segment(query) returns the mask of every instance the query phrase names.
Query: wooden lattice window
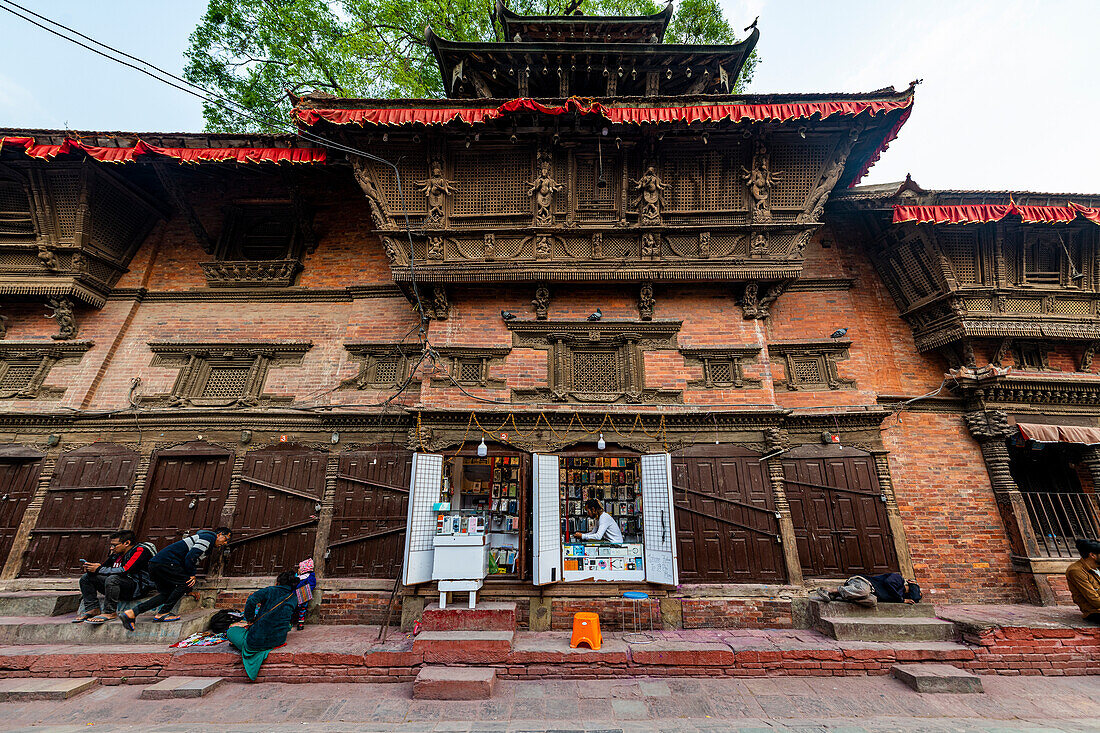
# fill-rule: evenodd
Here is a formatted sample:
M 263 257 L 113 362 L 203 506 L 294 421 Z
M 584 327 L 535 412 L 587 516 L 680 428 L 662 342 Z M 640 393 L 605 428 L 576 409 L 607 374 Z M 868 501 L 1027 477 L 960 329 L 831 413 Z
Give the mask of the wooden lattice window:
M 759 352 L 759 347 L 707 347 L 705 348 L 681 348 L 687 366 L 701 366 L 702 379 L 687 383 L 693 387 L 728 389 L 760 386 L 760 379 L 745 377 L 744 362 L 753 360 Z
M 575 392 L 604 394 L 620 392 L 622 380 L 616 352 L 604 350 L 580 350 L 572 352 L 572 385 Z
M 981 260 L 977 232 L 971 229 L 956 227 L 940 227 L 936 234 L 936 239 L 952 267 L 956 281 L 962 285 L 981 284 L 983 281 L 980 268 Z
M 271 204 L 232 207 L 229 211 L 218 254 L 220 260 L 237 261 L 269 261 L 295 259 L 299 256 L 298 247 L 302 239 L 291 202 L 283 204 Z
M 271 368 L 299 362 L 303 353 L 310 348 L 311 343 L 247 344 L 179 344 L 158 342 L 149 345 L 155 355 L 151 366 L 179 368 L 171 393 L 149 397 L 149 402 L 180 406 L 256 405 L 291 401 L 293 397 L 277 397 L 263 392 L 268 373 Z
M 360 389 L 375 389 L 388 390 L 393 389 L 409 380 L 410 373 L 419 360 L 420 347 L 416 344 L 378 343 L 360 344 L 346 344 L 345 347 L 359 367 L 358 373 L 353 377 L 345 381 L 343 385 Z
M 443 346 L 436 348 L 436 352 L 447 361 L 439 364 L 431 380 L 433 385 L 439 387 L 454 387 L 456 383 L 462 387 L 479 387 L 502 388 L 506 385 L 503 380 L 490 378 L 490 367 L 503 365 L 503 357 L 509 353 L 510 349 L 502 347 L 481 347 Z
M 480 360 L 460 360 L 457 377 L 458 381 L 466 383 L 480 383 L 483 379 L 484 363 Z
M 0 179 L 0 241 L 10 240 L 25 241 L 33 241 L 35 237 L 35 229 L 30 200 L 22 183 L 15 180 L 6 180 Z
M 786 372 L 786 380 L 775 384 L 790 390 L 834 390 L 854 387 L 855 381 L 839 377 L 837 361 L 847 358 L 850 342 L 844 341 L 829 342 L 790 342 L 769 345 L 769 352 L 773 358 L 780 357 Z
M 1045 371 L 1050 369 L 1049 363 L 1048 350 L 1045 344 L 1037 342 L 1018 342 L 1013 345 L 1013 349 L 1016 368 L 1020 369 L 1038 371 Z
M 1063 253 L 1062 243 L 1056 235 L 1047 235 L 1045 236 L 1035 236 L 1029 239 L 1024 250 L 1024 275 L 1026 283 L 1040 285 L 1058 285 L 1062 282 L 1063 259 Z
M 252 365 L 243 367 L 227 366 L 211 366 L 201 393 L 201 397 L 208 398 L 238 398 L 244 395 Z
M 47 348 L 15 342 L 0 343 L 0 399 L 32 399 L 43 398 L 52 399 L 62 396 L 65 391 L 64 387 L 45 386 L 44 383 L 54 366 L 63 359 L 77 359 L 90 347 L 90 342 L 72 342 Z

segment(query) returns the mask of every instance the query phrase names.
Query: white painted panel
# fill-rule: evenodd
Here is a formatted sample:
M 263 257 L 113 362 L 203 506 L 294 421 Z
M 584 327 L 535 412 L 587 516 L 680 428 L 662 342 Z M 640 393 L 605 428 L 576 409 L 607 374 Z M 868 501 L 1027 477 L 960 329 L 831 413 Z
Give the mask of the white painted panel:
M 536 586 L 561 581 L 562 575 L 561 528 L 559 474 L 559 461 L 557 456 L 551 455 L 534 454 L 533 487 L 533 518 L 534 582 Z
M 641 460 L 641 479 L 643 510 L 643 526 L 646 581 L 666 585 L 678 585 L 678 580 L 673 499 L 671 487 L 671 457 L 668 453 L 642 455 Z
M 439 501 L 442 482 L 443 455 L 414 453 L 413 458 L 406 530 L 403 582 L 407 587 L 432 580 L 434 550 L 433 543 L 436 522 L 433 505 Z

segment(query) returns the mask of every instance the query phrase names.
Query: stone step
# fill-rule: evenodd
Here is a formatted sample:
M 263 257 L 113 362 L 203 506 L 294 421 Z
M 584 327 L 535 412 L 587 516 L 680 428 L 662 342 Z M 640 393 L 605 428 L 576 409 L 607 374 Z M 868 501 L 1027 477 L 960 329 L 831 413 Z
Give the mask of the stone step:
M 211 692 L 223 683 L 225 679 L 218 677 L 195 677 L 173 676 L 162 680 L 154 684 L 143 688 L 139 697 L 148 700 L 154 700 L 203 697 Z
M 430 664 L 488 664 L 505 662 L 512 649 L 515 631 L 426 631 L 417 635 L 413 642 L 413 652 L 422 654 L 424 662 Z
M 952 641 L 955 637 L 955 628 L 953 623 L 937 619 L 893 617 L 875 617 L 871 618 L 823 618 L 818 620 L 817 629 L 831 638 L 842 641 L 906 642 L 929 641 Z
M 75 624 L 71 623 L 73 616 L 6 617 L 0 618 L 0 645 L 23 644 L 140 644 L 159 643 L 170 644 L 192 634 L 206 629 L 211 616 L 215 613 L 215 609 L 203 609 L 195 612 L 184 614 L 180 621 L 161 623 L 152 621 L 153 612 L 138 618 L 134 632 L 130 632 L 117 620 L 99 625 L 85 623 Z
M 98 680 L 94 677 L 82 678 L 38 678 L 16 678 L 0 679 L 0 701 L 66 700 L 88 690 L 98 684 Z
M 437 603 L 429 604 L 424 610 L 420 621 L 422 631 L 514 631 L 517 627 L 517 604 L 513 602 L 479 602 L 474 609 L 458 606 L 440 609 Z
M 80 592 L 62 593 L 54 591 L 25 591 L 23 592 L 8 592 L 0 593 L 0 617 L 21 616 L 57 616 L 76 612 L 81 600 Z
M 936 614 L 934 605 L 930 603 L 907 604 L 903 603 L 880 603 L 874 608 L 866 608 L 853 603 L 839 602 L 823 603 L 816 601 L 810 601 L 811 611 L 815 618 L 888 618 L 892 617 L 905 618 L 935 618 Z
M 496 679 L 496 671 L 490 668 L 468 667 L 449 667 L 429 666 L 421 669 L 416 678 L 413 688 L 413 699 L 454 700 L 484 700 L 492 697 Z
M 891 674 L 914 690 L 921 693 L 983 693 L 984 691 L 980 677 L 976 675 L 948 664 L 924 663 L 915 664 L 896 664 L 891 669 Z

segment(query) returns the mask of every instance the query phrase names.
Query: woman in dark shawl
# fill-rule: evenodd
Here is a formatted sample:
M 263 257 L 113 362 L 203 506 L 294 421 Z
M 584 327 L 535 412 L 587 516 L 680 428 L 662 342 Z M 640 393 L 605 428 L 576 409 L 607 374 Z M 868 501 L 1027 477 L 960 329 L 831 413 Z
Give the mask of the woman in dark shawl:
M 274 585 L 255 592 L 248 598 L 245 608 L 245 621 L 233 625 L 226 632 L 229 641 L 241 651 L 245 670 L 249 678 L 254 681 L 270 650 L 284 644 L 295 614 L 297 604 L 295 590 L 299 580 L 294 572 L 288 571 L 279 574 Z

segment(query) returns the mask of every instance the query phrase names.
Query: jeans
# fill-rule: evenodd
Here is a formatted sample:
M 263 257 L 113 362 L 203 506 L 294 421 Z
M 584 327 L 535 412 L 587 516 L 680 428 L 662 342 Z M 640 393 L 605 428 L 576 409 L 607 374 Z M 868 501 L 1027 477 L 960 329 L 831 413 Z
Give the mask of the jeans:
M 157 594 L 141 603 L 133 609 L 135 617 L 160 605 L 159 613 L 163 614 L 170 613 L 176 604 L 190 589 L 186 584 L 190 577 L 179 564 L 172 564 L 150 563 L 149 568 L 150 577 L 156 588 Z
M 106 575 L 102 575 L 91 573 L 85 573 L 80 578 L 79 585 L 83 598 L 85 612 L 101 607 L 97 596 L 101 592 L 104 596 L 103 612 L 107 614 L 114 614 L 117 610 L 117 605 L 120 600 L 132 600 L 138 584 L 134 580 L 121 573 Z

